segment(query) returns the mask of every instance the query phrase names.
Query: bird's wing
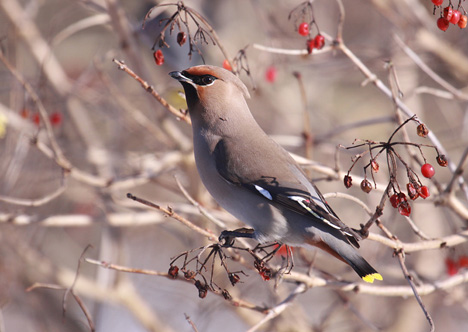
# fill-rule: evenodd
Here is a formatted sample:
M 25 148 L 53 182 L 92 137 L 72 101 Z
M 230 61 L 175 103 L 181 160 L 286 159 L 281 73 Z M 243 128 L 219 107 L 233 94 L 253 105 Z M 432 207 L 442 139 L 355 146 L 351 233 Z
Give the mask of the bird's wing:
M 316 186 L 308 181 L 305 175 L 296 163 L 284 149 L 272 141 L 267 147 L 247 143 L 243 146 L 239 146 L 239 141 L 235 145 L 228 140 L 223 139 L 218 142 L 213 152 L 217 170 L 222 177 L 227 181 L 261 196 L 272 204 L 281 206 L 297 213 L 311 218 L 315 221 L 322 222 L 330 227 L 341 231 L 355 247 L 359 247 L 358 241 L 362 237 L 343 223 L 329 206 Z M 259 157 L 246 159 L 238 158 L 246 153 Z M 233 149 L 242 149 L 244 154 L 233 153 Z

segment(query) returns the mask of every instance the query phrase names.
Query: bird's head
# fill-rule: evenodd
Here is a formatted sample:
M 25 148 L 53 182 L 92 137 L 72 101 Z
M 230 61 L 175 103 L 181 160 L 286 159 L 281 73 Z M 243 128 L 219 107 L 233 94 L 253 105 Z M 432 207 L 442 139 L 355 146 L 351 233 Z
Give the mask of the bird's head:
M 201 65 L 192 67 L 182 71 L 174 71 L 168 74 L 180 82 L 184 88 L 186 96 L 187 103 L 192 116 L 195 111 L 200 107 L 205 110 L 233 109 L 240 105 L 245 105 L 245 98 L 250 98 L 249 92 L 241 80 L 231 72 L 220 67 L 205 65 Z

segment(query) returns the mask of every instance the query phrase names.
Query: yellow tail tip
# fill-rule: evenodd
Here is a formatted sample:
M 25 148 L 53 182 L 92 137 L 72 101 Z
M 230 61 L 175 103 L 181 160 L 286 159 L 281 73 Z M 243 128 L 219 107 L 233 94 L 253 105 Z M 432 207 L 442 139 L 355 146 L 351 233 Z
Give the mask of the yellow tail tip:
M 374 274 L 369 274 L 361 278 L 366 282 L 371 283 L 375 282 L 374 281 L 374 280 L 378 280 L 382 281 L 383 279 L 383 277 L 378 273 L 372 273 Z

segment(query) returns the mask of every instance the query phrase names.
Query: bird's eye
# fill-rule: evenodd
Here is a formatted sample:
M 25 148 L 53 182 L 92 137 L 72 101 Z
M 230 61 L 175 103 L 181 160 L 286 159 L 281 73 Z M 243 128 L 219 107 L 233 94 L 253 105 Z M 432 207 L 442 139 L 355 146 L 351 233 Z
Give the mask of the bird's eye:
M 205 75 L 200 78 L 200 85 L 209 85 L 213 83 L 216 79 L 214 76 L 210 75 Z

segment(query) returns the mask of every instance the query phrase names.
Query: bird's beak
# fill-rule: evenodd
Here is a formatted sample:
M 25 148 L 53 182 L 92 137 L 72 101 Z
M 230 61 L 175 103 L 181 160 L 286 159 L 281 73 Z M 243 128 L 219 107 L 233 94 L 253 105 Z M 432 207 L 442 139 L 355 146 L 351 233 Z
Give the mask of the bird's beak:
M 175 79 L 182 83 L 183 82 L 185 82 L 191 84 L 193 83 L 192 80 L 186 77 L 182 74 L 183 73 L 178 71 L 174 71 L 169 73 L 170 76 Z

